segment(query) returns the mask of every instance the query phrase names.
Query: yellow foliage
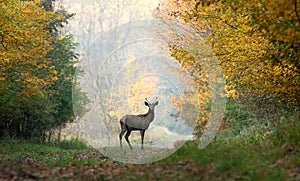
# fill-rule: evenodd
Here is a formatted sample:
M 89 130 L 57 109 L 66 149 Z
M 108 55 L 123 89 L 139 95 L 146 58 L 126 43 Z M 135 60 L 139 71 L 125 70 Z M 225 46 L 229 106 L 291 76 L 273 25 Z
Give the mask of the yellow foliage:
M 261 28 L 265 30 L 264 33 L 270 33 L 273 37 L 273 38 L 277 40 L 291 43 L 295 43 L 299 44 L 300 34 L 299 30 L 299 26 L 300 22 L 299 15 L 297 15 L 297 10 L 299 14 L 299 4 L 292 0 L 280 0 L 276 1 L 272 0 L 251 0 L 248 4 L 249 8 L 254 12 L 253 16 Z M 287 23 L 286 26 L 282 26 L 283 23 Z
M 245 93 L 261 96 L 276 97 L 280 100 L 298 104 L 300 103 L 299 44 L 300 40 L 299 27 L 300 20 L 296 13 L 294 1 L 284 0 L 275 1 L 271 0 L 231 1 L 194 0 L 188 1 L 167 0 L 162 5 L 160 14 L 156 17 L 166 21 L 175 20 L 185 24 L 195 30 L 199 35 L 203 35 L 204 41 L 210 46 L 217 58 L 222 68 L 227 84 L 225 88 L 227 98 L 238 98 Z M 198 120 L 198 124 L 201 128 L 206 123 L 210 115 L 210 110 L 207 110 L 210 104 L 209 100 L 211 96 L 208 79 L 196 59 L 190 54 L 189 49 L 180 46 L 182 39 L 186 41 L 185 37 L 180 37 L 172 32 L 165 32 L 169 38 L 168 45 L 170 50 L 170 54 L 180 62 L 182 67 L 191 73 L 198 72 L 198 76 L 195 80 L 197 87 L 198 97 L 191 96 L 190 98 L 184 96 L 173 100 L 173 106 L 177 107 L 181 110 L 184 103 L 179 104 L 178 99 L 191 103 L 201 110 L 201 115 Z M 277 57 L 279 64 L 273 61 L 272 57 Z M 187 43 L 192 45 L 192 41 Z
M 34 0 L 34 2 L 38 5 L 42 4 L 41 3 L 41 0 Z
M 228 97 L 238 98 L 237 89 L 248 90 L 262 96 L 278 97 L 280 99 L 286 100 L 292 103 L 299 103 L 300 94 L 299 67 L 299 49 L 294 47 L 299 47 L 299 18 L 296 13 L 294 1 L 282 0 L 277 1 L 269 0 L 252 0 L 247 2 L 241 1 L 187 1 L 167 0 L 161 9 L 161 18 L 168 20 L 174 18 L 195 29 L 199 35 L 204 34 L 205 41 L 212 48 L 220 63 L 228 83 L 226 89 Z M 171 47 L 171 54 L 185 66 L 191 68 L 192 63 L 191 58 L 187 58 L 184 49 L 176 46 L 176 36 Z M 278 57 L 280 64 L 272 62 L 270 55 Z M 284 45 L 280 42 L 285 42 L 289 43 L 289 47 L 282 50 L 281 46 Z M 195 71 L 201 72 L 201 67 L 194 66 Z
M 144 100 L 145 98 L 149 98 L 149 95 L 155 95 L 157 92 L 157 84 L 159 80 L 159 78 L 157 77 L 144 77 L 146 78 L 139 79 L 130 89 L 129 103 L 134 113 L 137 113 L 144 108 L 144 106 L 140 104 L 140 100 Z
M 230 82 L 226 85 L 225 89 L 227 94 L 226 95 L 227 98 L 236 98 L 240 97 L 238 95 L 238 93 L 236 89 L 236 85 L 234 83 Z
M 51 49 L 52 40 L 50 32 L 47 29 L 51 22 L 57 19 L 63 18 L 51 12 L 47 12 L 38 6 L 40 1 L 33 2 L 16 0 L 12 1 L 8 0 L 4 0 L 0 2 L 0 68 L 0 77 L 5 77 L 0 80 L 1 82 L 0 90 L 4 88 L 9 82 L 14 81 L 21 83 L 24 87 L 23 94 L 30 94 L 34 93 L 41 94 L 41 87 L 46 86 L 57 80 L 56 73 L 53 69 L 51 74 L 50 72 L 45 75 L 38 75 L 33 72 L 37 70 L 43 70 L 43 72 L 47 72 L 50 70 L 49 63 L 45 56 Z M 15 72 L 16 75 L 19 74 L 19 76 L 14 76 L 13 80 L 7 77 L 12 73 L 10 72 Z

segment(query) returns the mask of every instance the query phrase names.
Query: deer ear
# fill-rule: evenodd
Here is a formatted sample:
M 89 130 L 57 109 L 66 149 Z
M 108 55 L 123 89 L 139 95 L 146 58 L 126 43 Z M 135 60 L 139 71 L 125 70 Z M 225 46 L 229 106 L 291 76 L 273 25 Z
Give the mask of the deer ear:
M 143 102 L 145 103 L 145 105 L 149 107 L 149 105 L 147 101 Z
M 158 105 L 158 101 L 157 102 L 156 100 L 155 105 Z

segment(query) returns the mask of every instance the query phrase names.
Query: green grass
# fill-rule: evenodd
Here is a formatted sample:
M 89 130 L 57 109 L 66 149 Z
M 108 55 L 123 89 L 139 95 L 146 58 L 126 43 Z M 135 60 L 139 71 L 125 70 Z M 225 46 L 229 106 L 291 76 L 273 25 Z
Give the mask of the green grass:
M 43 144 L 19 140 L 0 140 L 0 161 L 19 162 L 24 162 L 45 163 L 50 166 L 62 166 L 71 164 L 80 165 L 91 165 L 99 163 L 103 160 L 101 154 L 95 150 L 94 150 L 78 140 L 74 139 L 74 140 L 60 142 L 60 143 L 55 142 Z
M 69 139 L 71 140 L 54 141 L 46 144 L 48 145 L 61 148 L 63 149 L 80 150 L 91 149 L 91 147 L 85 142 L 79 138 L 77 137 L 73 138 Z
M 255 136 L 246 138 L 237 137 L 237 138 L 224 141 L 225 140 L 216 140 L 203 149 L 198 149 L 198 144 L 194 141 L 189 141 L 179 149 L 176 153 L 160 162 L 177 163 L 187 160 L 194 160 L 200 167 L 212 164 L 214 169 L 213 174 L 214 176 L 228 174 L 226 178 L 234 177 L 243 180 L 286 180 L 288 174 L 295 168 L 299 168 L 300 164 L 300 123 L 295 120 L 292 124 L 278 127 L 278 131 L 263 137 L 259 137 Z M 285 153 L 284 146 L 288 144 L 292 146 L 294 150 Z

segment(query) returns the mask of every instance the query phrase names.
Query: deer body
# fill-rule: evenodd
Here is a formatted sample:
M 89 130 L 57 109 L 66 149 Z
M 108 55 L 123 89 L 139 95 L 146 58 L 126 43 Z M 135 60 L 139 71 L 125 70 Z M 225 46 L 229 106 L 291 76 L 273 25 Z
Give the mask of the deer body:
M 130 148 L 132 149 L 132 147 L 130 143 L 128 138 L 130 135 L 132 131 L 140 131 L 142 143 L 141 149 L 143 149 L 144 135 L 147 128 L 148 130 L 148 128 L 150 124 L 154 119 L 154 109 L 157 104 L 158 106 L 158 102 L 157 100 L 153 103 L 149 103 L 149 102 L 146 98 L 145 105 L 149 107 L 148 111 L 146 114 L 134 115 L 127 115 L 123 116 L 120 120 L 121 129 L 121 133 L 119 135 L 121 149 L 122 147 L 122 138 L 125 133 L 125 139 L 127 142 Z

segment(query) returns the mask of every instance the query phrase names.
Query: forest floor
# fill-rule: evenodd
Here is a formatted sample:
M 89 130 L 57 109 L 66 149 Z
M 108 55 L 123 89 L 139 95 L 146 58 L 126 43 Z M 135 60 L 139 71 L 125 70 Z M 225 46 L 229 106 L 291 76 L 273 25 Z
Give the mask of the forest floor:
M 112 163 L 108 161 L 104 163 L 100 163 L 92 165 L 81 165 L 71 164 L 63 166 L 49 166 L 44 163 L 39 163 L 33 162 L 29 159 L 22 162 L 0 162 L 0 179 L 11 180 L 82 180 L 192 180 L 201 180 L 205 178 L 209 172 L 213 172 L 211 168 L 214 165 L 210 165 L 203 167 L 199 167 L 192 161 L 181 162 L 176 164 L 170 163 L 156 163 L 141 165 L 143 164 L 128 164 Z M 209 177 L 207 177 L 208 181 Z
M 173 154 L 165 159 L 153 163 L 137 164 L 125 163 L 119 162 L 107 157 L 102 154 L 103 150 L 97 150 L 90 148 L 68 149 L 50 145 L 38 144 L 30 143 L 22 141 L 0 141 L 0 180 L 106 180 L 300 180 L 300 146 L 295 142 L 274 144 L 272 141 L 268 140 L 261 142 L 251 142 L 243 140 L 230 141 L 232 142 L 217 141 L 213 142 L 206 149 L 198 149 L 197 144 L 193 141 L 189 141 Z M 130 152 L 129 148 L 119 151 L 115 150 L 115 154 L 123 155 L 125 150 L 134 156 L 144 150 L 134 151 Z M 146 152 L 152 151 L 145 148 Z

